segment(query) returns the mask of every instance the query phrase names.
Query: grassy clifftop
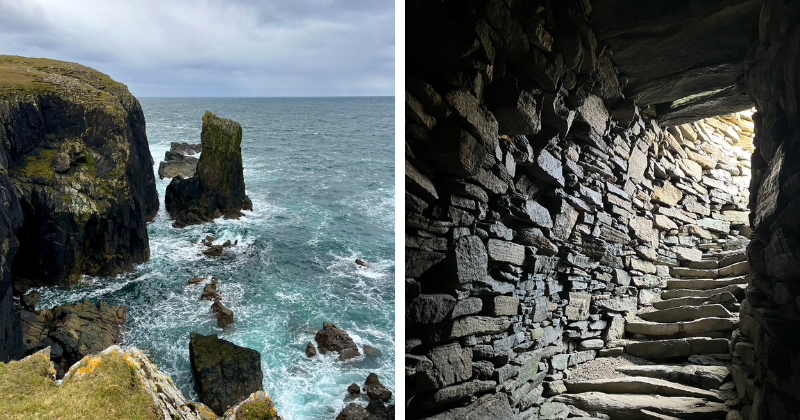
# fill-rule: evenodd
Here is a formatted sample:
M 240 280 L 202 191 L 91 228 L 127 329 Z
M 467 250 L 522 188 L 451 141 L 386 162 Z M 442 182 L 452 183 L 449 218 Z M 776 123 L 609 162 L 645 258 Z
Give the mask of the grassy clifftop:
M 88 100 L 102 102 L 114 100 L 109 93 L 113 92 L 118 95 L 123 92 L 129 94 L 124 84 L 115 81 L 105 74 L 80 64 L 43 58 L 34 58 L 5 55 L 0 55 L 0 100 L 7 99 L 23 99 L 36 94 L 51 93 L 60 95 L 81 96 Z
M 79 378 L 67 379 L 60 386 L 54 381 L 49 359 L 43 353 L 37 353 L 22 361 L 5 364 L 0 363 L 0 411 L 5 419 L 35 419 L 92 420 L 96 419 L 153 420 L 161 418 L 151 396 L 143 391 L 134 369 L 121 354 L 110 354 L 103 358 L 103 363 L 98 363 L 89 370 L 87 366 L 82 369 L 86 373 Z

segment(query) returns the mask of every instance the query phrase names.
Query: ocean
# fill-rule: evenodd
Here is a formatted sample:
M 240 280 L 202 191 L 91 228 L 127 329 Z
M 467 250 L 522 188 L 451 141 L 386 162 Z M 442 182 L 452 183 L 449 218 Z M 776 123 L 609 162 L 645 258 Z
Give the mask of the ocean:
M 395 392 L 394 355 L 394 214 L 394 97 L 354 97 L 350 98 L 139 98 L 146 118 L 149 145 L 156 168 L 172 142 L 200 143 L 201 117 L 206 110 L 241 123 L 243 130 L 242 150 L 246 191 L 255 208 L 237 220 L 221 220 L 180 229 L 173 228 L 164 206 L 164 193 L 170 179 L 156 180 L 161 206 L 155 220 L 148 225 L 151 258 L 131 272 L 114 277 L 84 277 L 78 287 L 41 289 L 37 310 L 83 299 L 127 306 L 127 318 L 123 347 L 137 346 L 173 380 L 188 400 L 197 400 L 190 368 L 188 345 L 190 331 L 213 335 L 261 352 L 264 390 L 273 398 L 277 411 L 286 419 L 330 419 L 346 405 L 347 386 L 354 382 L 362 386 L 368 373 L 375 372 L 383 384 Z M 303 350 L 325 320 L 348 332 L 360 348 L 368 344 L 382 352 L 378 358 L 361 357 L 343 363 L 333 354 L 307 358 Z M 199 300 L 203 285 L 186 285 L 187 279 L 193 276 L 219 276 L 223 304 L 234 311 L 235 322 L 224 330 L 218 328 L 209 311 L 211 302 Z M 212 234 L 217 244 L 229 239 L 238 243 L 227 256 L 202 257 L 200 239 Z M 357 257 L 369 261 L 370 268 L 359 268 L 354 262 Z

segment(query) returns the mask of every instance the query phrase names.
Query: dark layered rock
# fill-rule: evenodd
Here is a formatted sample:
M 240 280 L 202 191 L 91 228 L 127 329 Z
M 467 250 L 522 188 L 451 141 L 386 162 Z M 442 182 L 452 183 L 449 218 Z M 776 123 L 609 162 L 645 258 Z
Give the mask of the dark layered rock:
M 125 86 L 94 70 L 77 64 L 44 59 L 34 59 L 12 56 L 0 56 L 0 65 L 3 69 L 3 89 L 0 94 L 0 140 L 5 146 L 0 153 L 0 167 L 8 172 L 11 188 L 4 182 L 3 190 L 15 194 L 25 219 L 17 234 L 19 246 L 12 264 L 13 277 L 38 285 L 72 285 L 83 275 L 116 275 L 149 258 L 149 247 L 146 221 L 151 220 L 158 209 L 158 198 L 141 107 Z
M 376 374 L 370 373 L 365 381 L 364 390 L 366 392 L 368 399 L 373 400 L 378 400 L 387 401 L 392 397 L 392 392 L 385 387 L 380 381 Z
M 19 312 L 13 303 L 11 264 L 16 254 L 19 243 L 16 237 L 16 230 L 23 224 L 23 214 L 2 160 L 0 159 L 0 208 L 0 362 L 6 363 L 10 360 L 20 359 L 23 355 L 23 345 L 21 325 Z
M 111 306 L 102 301 L 96 304 L 84 300 L 72 304 L 62 305 L 33 312 L 21 311 L 24 352 L 27 355 L 47 347 L 51 348 L 51 358 L 54 364 L 59 378 L 65 374 L 69 367 L 88 355 L 102 351 L 108 347 L 121 342 L 123 325 L 126 319 L 126 311 L 124 306 Z
M 753 100 L 758 111 L 753 116 L 756 134 L 753 143 L 756 149 L 752 162 L 753 177 L 750 186 L 750 219 L 753 228 L 752 241 L 746 249 L 751 273 L 746 298 L 740 309 L 740 328 L 731 347 L 734 352 L 734 364 L 731 371 L 740 398 L 745 405 L 741 411 L 750 418 L 797 419 L 800 412 L 800 371 L 797 367 L 799 345 L 796 332 L 798 319 L 795 313 L 800 293 L 794 283 L 800 270 L 798 215 L 798 156 L 797 139 L 800 134 L 800 103 L 798 94 L 800 83 L 800 52 L 797 47 L 800 33 L 800 3 L 768 0 L 760 2 L 759 35 L 750 49 L 745 81 L 749 97 Z
M 350 336 L 343 330 L 336 328 L 335 324 L 324 322 L 323 328 L 316 333 L 315 338 L 320 352 L 324 354 L 332 351 L 339 353 L 339 360 L 347 360 L 359 356 L 360 354 L 356 345 Z
M 255 392 L 263 391 L 262 386 L 263 374 L 261 368 L 261 360 L 260 353 L 255 350 L 238 346 L 225 340 L 220 339 L 215 335 L 206 336 L 192 332 L 190 336 L 189 348 L 192 371 L 200 400 L 220 416 L 228 409 Z
M 697 0 L 686 1 L 679 8 L 668 2 L 651 2 L 644 4 L 631 0 L 605 0 L 592 3 L 592 25 L 598 40 L 608 44 L 614 53 L 611 60 L 628 79 L 623 93 L 641 106 L 656 105 L 659 123 L 672 126 L 750 108 L 752 103 L 745 93 L 742 82 L 748 48 L 758 34 L 758 13 L 762 2 L 755 0 L 730 0 L 709 2 Z
M 166 207 L 174 221 L 173 226 L 178 227 L 210 221 L 218 217 L 237 218 L 242 215 L 241 210 L 252 210 L 252 203 L 245 193 L 241 151 L 242 130 L 240 125 L 234 121 L 218 117 L 207 110 L 202 119 L 203 123 L 201 134 L 202 150 L 194 177 L 186 179 L 177 177 L 172 180 L 167 188 L 165 199 Z
M 186 178 L 194 176 L 198 160 L 196 157 L 189 156 L 171 151 L 166 151 L 164 159 L 159 165 L 158 174 L 161 179 L 168 178 L 173 178 L 179 176 Z

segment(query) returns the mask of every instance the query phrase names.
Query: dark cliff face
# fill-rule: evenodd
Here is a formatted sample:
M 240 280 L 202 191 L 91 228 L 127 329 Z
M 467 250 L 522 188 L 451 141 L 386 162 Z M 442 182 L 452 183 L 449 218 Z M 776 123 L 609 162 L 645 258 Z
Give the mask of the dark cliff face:
M 41 285 L 72 285 L 82 274 L 113 275 L 132 268 L 132 264 L 146 261 L 149 257 L 149 243 L 146 226 L 158 210 L 158 199 L 141 106 L 125 86 L 96 71 L 76 64 L 49 60 L 7 56 L 0 56 L 0 149 L 0 160 L 7 168 L 14 195 L 19 201 L 24 220 L 16 235 L 20 245 L 11 267 L 15 280 Z
M 10 263 L 14 258 L 18 245 L 15 233 L 22 223 L 22 211 L 12 189 L 10 179 L 0 162 L 0 362 L 5 362 L 22 357 L 22 337 L 20 317 L 13 304 L 12 289 L 12 277 L 10 269 Z
M 223 216 L 227 218 L 237 218 L 242 215 L 241 210 L 252 210 L 252 202 L 245 194 L 241 149 L 242 131 L 241 126 L 235 121 L 218 117 L 207 110 L 202 119 L 203 122 L 201 136 L 202 149 L 195 175 L 186 179 L 179 177 L 173 178 L 166 191 L 165 200 L 166 207 L 175 221 L 173 225 L 178 227 L 205 222 Z

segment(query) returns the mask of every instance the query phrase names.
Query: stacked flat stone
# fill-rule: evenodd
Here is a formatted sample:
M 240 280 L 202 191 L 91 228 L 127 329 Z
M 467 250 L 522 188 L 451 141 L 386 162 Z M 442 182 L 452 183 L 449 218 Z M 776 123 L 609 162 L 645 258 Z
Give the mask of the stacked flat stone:
M 622 97 L 615 69 L 594 40 L 581 2 L 569 3 L 549 17 L 559 33 L 576 33 L 572 39 L 545 30 L 536 13 L 510 8 L 502 1 L 488 1 L 483 8 L 443 12 L 423 2 L 409 2 L 412 18 L 432 21 L 422 33 L 440 41 L 424 45 L 411 42 L 406 90 L 406 367 L 410 416 L 445 418 L 471 416 L 535 418 L 542 411 L 560 411 L 547 398 L 563 391 L 564 371 L 597 357 L 617 355 L 624 351 L 625 325 L 640 309 L 660 300 L 674 269 L 701 262 L 703 253 L 744 247 L 748 241 L 747 198 L 750 153 L 702 122 L 664 128 Z

